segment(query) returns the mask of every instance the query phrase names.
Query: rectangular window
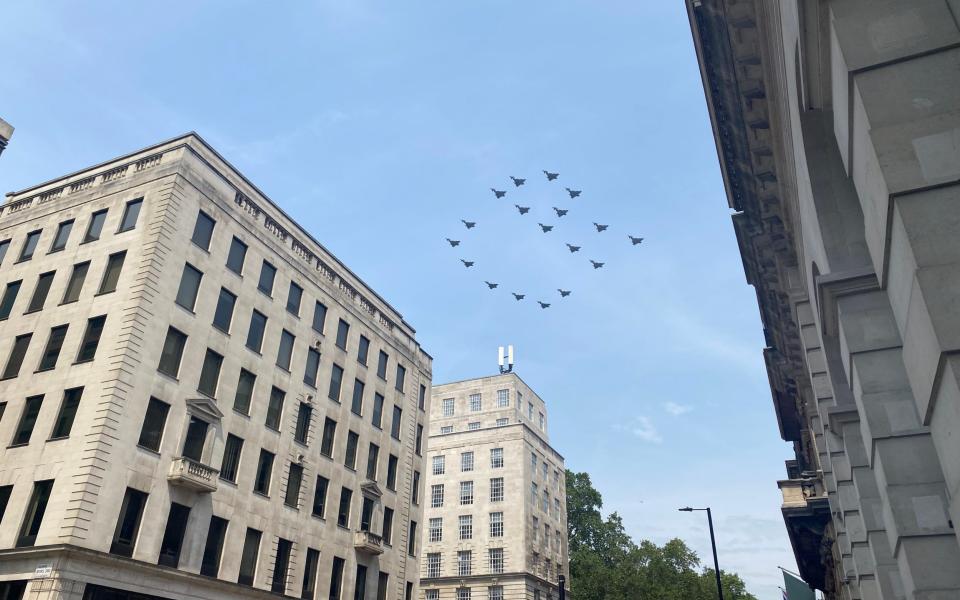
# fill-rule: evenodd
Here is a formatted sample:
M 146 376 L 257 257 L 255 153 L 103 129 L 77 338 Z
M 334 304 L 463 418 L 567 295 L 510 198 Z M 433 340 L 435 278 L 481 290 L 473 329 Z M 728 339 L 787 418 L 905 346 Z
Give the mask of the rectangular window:
M 318 572 L 320 553 L 317 549 L 309 548 L 307 550 L 304 568 L 303 572 L 301 598 L 303 600 L 314 600 Z
M 509 389 L 501 389 L 497 391 L 497 406 L 500 408 L 509 407 L 510 402 L 509 399 Z
M 345 453 L 344 465 L 351 470 L 355 469 L 356 465 L 357 450 L 359 441 L 359 436 L 356 432 L 348 431 L 348 434 Z
M 204 250 L 209 250 L 211 240 L 216 223 L 214 219 L 202 211 L 200 211 L 197 217 L 191 240 L 195 245 Z
M 451 398 L 443 399 L 441 404 L 442 406 L 442 416 L 446 417 L 449 416 L 454 416 L 455 412 L 455 399 Z
M 219 379 L 223 361 L 223 356 L 208 348 L 206 352 L 197 389 L 201 393 L 212 398 L 216 397 Z
M 545 418 L 544 413 L 540 412 L 539 413 L 539 428 L 543 431 L 545 428 Z
M 372 424 L 379 429 L 381 428 L 384 397 L 378 393 L 374 393 L 374 404 L 372 414 Z
M 221 288 L 214 316 L 213 325 L 224 332 L 229 334 L 236 299 L 235 295 L 225 288 Z
M 0 241 L 0 263 L 1 265 L 9 248 L 10 244 L 10 239 Z
M 1 379 L 8 379 L 17 377 L 32 338 L 32 334 L 28 333 L 15 337 L 13 345 L 7 361 Z
M 225 444 L 223 457 L 220 470 L 219 477 L 224 480 L 235 483 L 237 475 L 241 457 L 244 440 L 232 434 L 228 434 Z
M 342 486 L 338 512 L 338 518 L 337 520 L 338 526 L 345 528 L 349 528 L 349 524 L 352 498 L 352 490 Z
M 395 439 L 400 440 L 401 436 L 402 410 L 400 406 L 394 404 L 393 411 L 393 417 L 391 427 L 391 436 Z
M 415 505 L 419 505 L 420 489 L 420 482 L 421 476 L 420 472 L 415 470 L 413 474 L 412 481 L 412 503 Z
M 488 600 L 504 600 L 503 587 L 498 585 L 499 586 L 490 586 L 488 589 Z M 502 569 L 501 571 L 497 571 L 497 573 L 503 573 Z
M 447 425 L 449 426 L 441 426 L 440 431 L 441 435 L 451 434 L 455 431 L 452 425 Z
M 273 385 L 268 404 L 265 424 L 268 428 L 279 431 L 283 406 L 286 392 L 279 388 Z
M 351 407 L 351 411 L 358 416 L 362 416 L 362 408 L 364 388 L 364 383 L 358 379 L 355 379 L 355 383 L 353 389 L 353 394 Z
M 471 588 L 460 587 L 462 588 L 457 588 L 456 600 L 471 600 Z
M 418 423 L 417 426 L 415 442 L 415 452 L 418 456 L 422 455 L 423 425 Z
M 234 236 L 229 250 L 226 264 L 227 268 L 237 274 L 242 276 L 243 267 L 247 250 L 247 245 Z
M 441 455 L 436 456 L 432 457 L 432 475 L 443 475 L 445 472 L 445 456 Z
M 349 324 L 342 319 L 339 319 L 336 341 L 336 346 L 346 351 L 349 331 Z
M 439 589 L 426 589 L 425 592 L 425 600 L 440 600 Z
M 69 219 L 68 221 L 62 222 L 58 225 L 57 231 L 49 252 L 51 253 L 63 250 L 66 246 L 74 221 Z
M 16 547 L 29 547 L 35 545 L 45 512 L 52 490 L 54 480 L 35 481 L 29 503 L 19 533 L 16 543 Z
M 396 372 L 395 389 L 401 392 L 401 394 L 404 390 L 405 378 L 406 368 L 398 364 L 396 368 Z
M 366 471 L 366 476 L 368 480 L 377 481 L 379 446 L 371 442 L 369 445 L 367 466 Z
M 431 508 L 438 508 L 443 506 L 444 498 L 444 484 L 431 484 Z
M 299 405 L 295 434 L 295 441 L 305 445 L 307 444 L 312 415 L 312 408 L 309 404 L 301 402 Z
M 507 426 L 509 422 L 508 418 L 498 418 L 495 423 L 496 427 L 502 427 Z
M 337 422 L 325 416 L 325 418 L 320 450 L 321 454 L 328 457 L 332 457 L 336 430 Z
M 95 356 L 103 330 L 105 323 L 106 315 L 92 318 L 88 320 L 85 332 L 81 341 L 76 363 L 88 362 L 94 360 Z
M 326 498 L 329 485 L 329 480 L 325 477 L 318 475 L 316 481 L 312 511 L 312 515 L 319 518 L 324 518 L 325 514 Z
M 284 502 L 288 506 L 297 509 L 299 508 L 299 497 L 303 474 L 303 466 L 291 462 L 289 468 L 287 485 Z
M 467 430 L 470 431 L 475 431 L 480 429 L 481 424 L 477 421 L 478 422 L 469 422 L 468 425 Z
M 276 365 L 285 371 L 289 372 L 295 338 L 294 335 L 285 329 L 283 329 L 281 335 L 276 362 Z
M 425 410 L 426 386 L 423 384 L 420 385 L 419 394 L 418 405 L 420 410 Z
M 116 291 L 120 275 L 125 261 L 126 251 L 110 254 L 97 294 L 100 295 L 111 293 Z
M 0 300 L 0 320 L 4 320 L 8 318 L 11 312 L 17 296 L 22 284 L 22 280 L 19 280 L 8 283 L 5 289 L 3 297 Z
M 427 562 L 426 577 L 431 578 L 439 578 L 441 571 L 441 553 L 427 553 Z M 433 541 L 431 534 L 431 541 Z
M 503 537 L 504 533 L 503 512 L 494 512 L 490 514 L 490 537 L 495 538 Z
M 185 344 L 187 339 L 186 335 L 172 327 L 169 327 L 162 350 L 160 360 L 158 367 L 158 371 L 177 379 Z
M 138 442 L 138 445 L 153 451 L 159 451 L 166 420 L 170 406 L 166 403 L 155 398 L 151 397 L 148 404 Z
M 54 425 L 50 438 L 55 439 L 65 438 L 69 436 L 72 428 L 83 392 L 84 387 L 79 387 L 66 390 L 57 416 Z
M 502 502 L 504 499 L 504 477 L 490 478 L 490 502 Z
M 253 309 L 252 313 L 246 343 L 246 347 L 260 355 L 267 322 L 267 317 L 258 311 Z
M 343 572 L 345 563 L 345 559 L 334 556 L 331 569 L 329 600 L 341 600 L 343 576 Z
M 323 334 L 327 309 L 327 308 L 322 302 L 316 301 L 312 321 L 312 328 L 319 333 Z
M 72 271 L 71 276 L 65 289 L 65 292 L 61 304 L 67 304 L 75 302 L 78 300 L 91 262 L 87 261 L 81 263 L 75 264 Z
M 474 451 L 469 451 L 461 453 L 461 472 L 467 472 L 474 470 Z
M 378 575 L 378 587 L 376 600 L 387 600 L 387 594 L 389 578 L 389 574 L 381 571 Z
M 398 457 L 392 454 L 390 454 L 388 458 L 388 468 L 386 485 L 389 490 L 396 491 L 397 474 L 398 464 Z
M 205 576 L 214 577 L 218 577 L 223 550 L 225 537 L 228 525 L 228 520 L 212 515 L 211 516 L 203 552 L 201 565 L 200 574 Z
M 293 315 L 299 317 L 303 291 L 303 288 L 291 280 L 288 292 L 288 296 L 286 306 L 286 310 Z
M 21 250 L 18 262 L 28 261 L 31 260 L 39 241 L 41 234 L 41 230 L 37 230 L 27 234 L 27 236 Z
M 189 507 L 173 502 L 172 501 L 160 549 L 158 564 L 175 568 L 179 565 L 180 554 L 190 511 Z
M 458 531 L 460 540 L 468 540 L 472 539 L 473 528 L 472 527 L 473 523 L 472 519 L 472 515 L 460 515 L 458 519 Z
M 276 269 L 272 264 L 265 260 L 264 259 L 262 266 L 258 283 L 258 289 L 271 298 L 276 274 Z
M 537 483 L 531 483 L 530 494 L 530 499 L 532 507 L 536 508 L 538 504 L 539 495 Z
M 55 271 L 40 274 L 32 296 L 25 314 L 42 310 L 55 275 Z
M 473 481 L 462 481 L 460 484 L 460 505 L 469 505 L 473 503 L 474 499 L 474 486 Z
M 361 334 L 359 338 L 357 361 L 361 364 L 365 366 L 367 365 L 368 356 L 369 350 L 369 339 Z
M 386 373 L 387 369 L 388 357 L 387 353 L 381 350 L 379 351 L 377 372 L 378 377 L 386 381 Z
M 389 507 L 384 507 L 383 519 L 382 538 L 385 545 L 392 545 L 393 517 L 394 513 L 393 509 Z
M 336 364 L 332 364 L 331 377 L 328 390 L 328 398 L 336 402 L 340 403 L 340 396 L 343 373 L 343 368 Z
M 408 534 L 408 554 L 411 556 L 415 556 L 416 552 L 417 530 L 417 521 L 410 521 L 409 529 Z M 408 592 L 411 587 L 408 583 Z
M 312 388 L 316 388 L 318 371 L 320 360 L 320 352 L 313 348 L 309 348 L 307 354 L 304 375 L 304 382 Z
M 238 380 L 234 404 L 233 407 L 235 411 L 248 416 L 256 379 L 256 375 L 242 368 Z
M 121 221 L 118 233 L 126 232 L 135 228 L 137 222 L 143 199 L 139 198 L 131 201 L 127 203 Z
M 186 263 L 183 270 L 175 302 L 192 313 L 194 309 L 203 273 L 188 263 Z
M 237 583 L 243 585 L 253 585 L 258 559 L 259 549 L 263 532 L 248 527 L 245 537 L 241 555 L 238 579 Z
M 206 445 L 207 434 L 209 427 L 209 423 L 195 416 L 191 416 L 189 422 L 187 431 L 181 453 L 183 457 L 188 458 L 197 462 L 202 462 L 203 452 Z
M 84 235 L 83 243 L 87 243 L 99 240 L 102 233 L 103 226 L 107 215 L 107 208 L 93 213 L 92 213 L 85 236 Z
M 468 550 L 466 551 L 458 551 L 458 576 L 470 576 L 472 573 L 472 552 Z
M 125 492 L 109 553 L 127 557 L 131 557 L 135 547 L 145 505 L 148 495 L 141 491 L 128 487 Z
M 366 596 L 365 591 L 366 585 L 367 567 L 363 565 L 358 564 L 356 574 L 354 600 L 366 600 Z
M 54 369 L 56 365 L 68 329 L 68 325 L 61 325 L 51 329 L 46 346 L 40 361 L 37 371 L 44 371 Z
M 293 542 L 281 538 L 277 538 L 277 558 L 273 565 L 273 577 L 270 578 L 270 591 L 276 594 L 286 594 L 287 588 L 287 572 L 290 568 L 290 551 L 293 547 Z
M 272 469 L 275 455 L 265 449 L 261 449 L 253 488 L 254 492 L 267 496 L 269 495 L 272 473 Z
M 367 496 L 362 496 L 362 506 L 360 524 L 360 531 L 370 531 L 372 521 L 374 506 L 374 499 Z
M 481 394 L 471 394 L 469 397 L 469 407 L 471 412 L 481 412 L 482 408 Z

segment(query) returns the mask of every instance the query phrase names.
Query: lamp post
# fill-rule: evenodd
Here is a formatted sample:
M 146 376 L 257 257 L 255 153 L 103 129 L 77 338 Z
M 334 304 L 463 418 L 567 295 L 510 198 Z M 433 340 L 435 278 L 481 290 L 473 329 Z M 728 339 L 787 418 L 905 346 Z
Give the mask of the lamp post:
M 708 518 L 708 522 L 710 533 L 711 543 L 715 568 L 715 575 L 719 598 L 719 600 L 723 600 L 723 596 L 720 571 L 718 561 L 714 531 L 712 521 L 712 514 L 710 508 L 692 508 L 688 506 L 688 507 L 677 509 L 682 512 L 706 511 Z

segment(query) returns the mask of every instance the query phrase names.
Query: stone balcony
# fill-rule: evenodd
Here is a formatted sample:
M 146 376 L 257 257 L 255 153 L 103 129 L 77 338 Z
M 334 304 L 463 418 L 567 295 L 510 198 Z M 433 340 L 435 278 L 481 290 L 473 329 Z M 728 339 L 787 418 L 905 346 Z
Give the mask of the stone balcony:
M 821 480 L 817 478 L 803 478 L 777 481 L 783 497 L 782 513 L 800 573 L 805 581 L 818 589 L 824 589 L 826 574 L 832 570 L 829 558 L 823 555 L 821 551 L 824 546 L 829 547 L 830 530 L 828 526 L 831 516 L 828 499 Z
M 167 478 L 170 483 L 202 493 L 211 493 L 217 490 L 217 482 L 218 470 L 186 457 L 177 457 L 172 460 Z
M 378 555 L 383 553 L 383 542 L 382 537 L 369 531 L 362 531 L 354 531 L 354 547 L 358 552 L 370 555 Z

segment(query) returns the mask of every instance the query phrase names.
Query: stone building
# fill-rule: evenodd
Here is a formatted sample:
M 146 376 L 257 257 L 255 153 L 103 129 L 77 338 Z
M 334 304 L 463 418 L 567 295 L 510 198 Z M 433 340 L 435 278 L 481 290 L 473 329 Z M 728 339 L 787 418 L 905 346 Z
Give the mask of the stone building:
M 421 600 L 557 600 L 559 575 L 568 576 L 568 556 L 564 458 L 549 445 L 546 403 L 514 373 L 499 375 L 434 386 L 427 448 L 426 483 L 422 500 L 425 508 L 420 570 Z
M 755 287 L 766 339 L 764 357 L 781 434 L 795 449 L 784 480 L 782 512 L 802 577 L 832 599 L 960 599 L 960 295 L 960 4 L 956 0 L 686 0 L 723 176 L 748 282 Z
M 195 134 L 189 134 L 7 196 L 0 217 L 0 599 L 262 599 L 270 597 L 411 599 L 416 596 L 420 506 L 421 441 L 429 409 L 431 362 L 403 317 Z

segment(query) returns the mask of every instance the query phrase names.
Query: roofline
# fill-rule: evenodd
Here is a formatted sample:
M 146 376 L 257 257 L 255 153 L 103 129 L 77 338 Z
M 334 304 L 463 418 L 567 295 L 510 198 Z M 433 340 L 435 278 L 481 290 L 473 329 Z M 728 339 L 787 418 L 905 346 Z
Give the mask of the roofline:
M 436 383 L 431 386 L 433 390 L 447 386 L 471 382 L 510 376 L 514 377 L 523 383 L 527 387 L 534 392 L 537 397 L 543 400 L 532 386 L 530 385 L 514 371 L 511 371 L 506 373 L 498 373 L 490 375 L 478 377 L 468 378 L 438 384 Z

